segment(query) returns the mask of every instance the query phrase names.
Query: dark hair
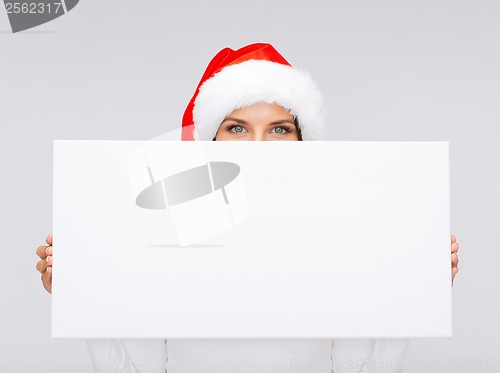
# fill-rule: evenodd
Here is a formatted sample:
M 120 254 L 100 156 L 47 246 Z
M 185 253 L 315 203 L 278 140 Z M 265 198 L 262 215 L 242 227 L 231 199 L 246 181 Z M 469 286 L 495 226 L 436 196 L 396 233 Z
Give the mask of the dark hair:
M 294 117 L 294 123 L 296 127 L 298 136 L 298 141 L 303 141 L 302 136 L 301 130 L 299 124 L 297 117 Z
M 298 120 L 295 116 L 294 118 L 294 122 L 297 132 L 298 137 L 298 141 L 303 141 L 302 136 L 302 135 Z M 216 141 L 216 135 L 215 135 L 212 141 Z

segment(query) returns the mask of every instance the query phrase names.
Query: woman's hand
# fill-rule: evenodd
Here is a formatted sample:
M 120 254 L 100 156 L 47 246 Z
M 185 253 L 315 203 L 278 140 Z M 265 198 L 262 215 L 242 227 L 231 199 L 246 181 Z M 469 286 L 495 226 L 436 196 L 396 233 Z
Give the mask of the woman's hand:
M 47 245 L 39 246 L 36 251 L 41 260 L 37 262 L 36 269 L 42 274 L 41 279 L 44 287 L 50 294 L 52 290 L 52 234 L 49 234 L 46 239 Z
M 458 253 L 459 245 L 456 241 L 456 237 L 453 235 L 451 235 L 451 256 L 452 276 L 452 286 L 455 277 L 458 271 Z

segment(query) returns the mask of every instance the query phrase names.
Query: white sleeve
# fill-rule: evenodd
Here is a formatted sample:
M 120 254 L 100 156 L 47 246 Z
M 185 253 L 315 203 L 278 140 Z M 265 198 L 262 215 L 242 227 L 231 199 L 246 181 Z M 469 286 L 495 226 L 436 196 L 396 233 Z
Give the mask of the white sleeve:
M 373 353 L 374 343 L 374 339 L 334 339 L 332 342 L 331 363 L 333 367 L 332 371 L 336 373 L 356 373 L 365 372 L 365 367 L 367 361 Z
M 404 360 L 411 339 L 334 339 L 332 345 L 332 359 L 333 371 L 337 373 L 401 373 Z
M 168 359 L 166 341 L 157 339 L 152 340 L 140 339 L 87 339 L 86 343 L 95 373 L 164 373 Z
M 367 362 L 367 373 L 398 373 L 402 372 L 404 360 L 411 340 L 409 339 L 375 339 L 374 344 L 374 349 L 373 353 Z

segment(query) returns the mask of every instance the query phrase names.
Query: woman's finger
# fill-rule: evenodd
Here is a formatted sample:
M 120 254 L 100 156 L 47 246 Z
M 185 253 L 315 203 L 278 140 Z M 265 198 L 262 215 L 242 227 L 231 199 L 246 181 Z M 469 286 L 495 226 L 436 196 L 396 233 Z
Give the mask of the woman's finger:
M 451 246 L 451 252 L 453 253 L 457 253 L 459 249 L 459 244 L 455 242 L 456 243 L 452 243 Z
M 453 267 L 452 270 L 452 283 L 453 285 L 453 281 L 455 277 L 459 270 L 458 267 Z
M 46 259 L 47 255 L 47 247 L 49 246 L 39 246 L 36 251 L 36 253 L 42 260 Z
M 42 283 L 45 289 L 50 293 L 51 293 L 52 287 L 52 270 L 50 266 L 42 275 L 41 277 Z
M 47 267 L 51 267 L 52 265 L 52 258 L 53 260 L 52 256 L 47 256 L 46 260 L 47 266 Z
M 458 255 L 456 253 L 452 253 L 454 254 L 451 254 L 451 257 L 452 267 L 457 267 L 458 265 Z
M 52 234 L 50 234 L 46 237 L 46 241 L 49 246 L 52 246 Z
M 43 274 L 46 271 L 47 267 L 47 261 L 45 260 L 39 260 L 36 265 L 36 269 L 41 273 Z
M 48 246 L 46 250 L 46 254 L 49 256 L 52 256 L 53 248 L 52 246 Z
M 456 236 L 455 235 L 451 235 L 451 243 L 455 243 L 456 241 Z

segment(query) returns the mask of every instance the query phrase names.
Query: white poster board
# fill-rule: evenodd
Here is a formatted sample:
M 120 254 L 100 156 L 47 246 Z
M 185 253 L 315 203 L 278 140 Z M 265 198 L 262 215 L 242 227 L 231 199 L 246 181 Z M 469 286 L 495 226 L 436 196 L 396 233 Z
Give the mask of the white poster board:
M 306 142 L 54 141 L 54 238 L 52 316 L 53 338 L 338 338 L 451 337 L 451 289 L 448 142 Z

